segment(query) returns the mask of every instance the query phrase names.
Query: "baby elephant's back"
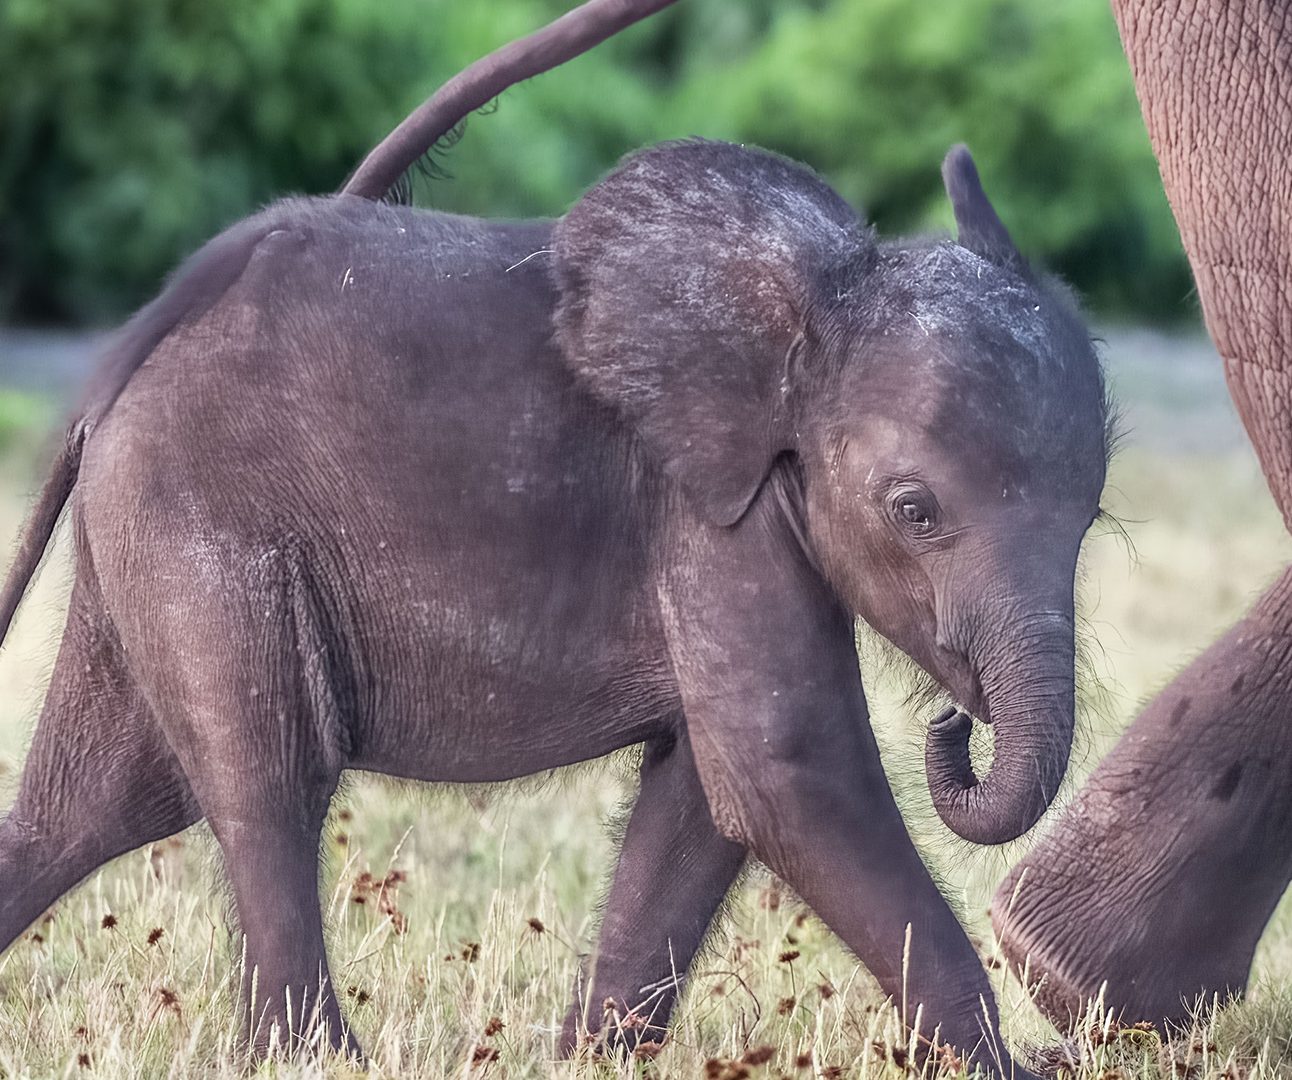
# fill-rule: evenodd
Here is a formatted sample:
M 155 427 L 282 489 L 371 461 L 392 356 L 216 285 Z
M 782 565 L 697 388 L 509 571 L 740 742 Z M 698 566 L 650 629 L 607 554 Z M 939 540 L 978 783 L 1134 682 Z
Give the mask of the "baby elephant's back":
M 88 444 L 81 486 L 127 485 L 138 498 L 174 506 L 205 507 L 227 528 L 289 514 L 289 507 L 322 502 L 337 519 L 348 505 L 362 505 L 365 515 L 418 518 L 417 527 L 449 517 L 448 506 L 510 520 L 517 506 L 537 512 L 550 493 L 588 487 L 575 453 L 604 435 L 605 417 L 575 386 L 550 343 L 551 287 L 543 256 L 547 223 L 500 224 L 409 211 L 345 198 L 286 203 L 267 212 L 272 227 L 254 247 L 241 274 L 209 309 L 178 324 L 134 374 Z
M 576 386 L 550 341 L 551 285 L 546 260 L 547 223 L 495 224 L 340 199 L 286 204 L 231 288 L 202 316 L 179 325 L 134 375 L 88 445 L 80 484 L 81 518 L 99 571 L 126 604 L 135 581 L 181 578 L 192 584 L 196 564 L 215 564 L 222 593 L 253 591 L 267 564 L 300 559 L 324 585 L 346 637 L 361 637 L 370 651 L 397 650 L 399 665 L 550 667 L 549 650 L 588 659 L 584 637 L 608 643 L 642 623 L 638 599 L 645 596 L 652 483 L 613 419 Z M 409 653 L 410 641 L 427 643 L 436 654 Z

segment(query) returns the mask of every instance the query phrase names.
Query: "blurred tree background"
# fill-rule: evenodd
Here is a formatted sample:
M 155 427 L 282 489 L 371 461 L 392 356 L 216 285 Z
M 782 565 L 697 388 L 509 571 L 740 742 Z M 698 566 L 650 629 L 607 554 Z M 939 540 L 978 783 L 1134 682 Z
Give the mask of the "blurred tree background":
M 562 69 L 506 93 L 494 114 L 472 119 L 465 139 L 442 162 L 453 179 L 419 184 L 418 203 L 462 212 L 496 215 L 557 215 L 625 151 L 658 139 L 697 134 L 759 144 L 814 166 L 888 234 L 951 227 L 937 169 L 952 142 L 969 143 L 996 204 L 1024 250 L 1074 283 L 1100 315 L 1171 321 L 1194 313 L 1191 284 L 1106 0 L 682 0 L 676 7 Z M 440 83 L 472 59 L 565 11 L 575 0 L 218 0 L 5 0 L 0 6 L 0 321 L 94 325 L 118 319 L 152 293 L 170 266 L 223 226 L 281 194 L 334 191 L 369 148 Z

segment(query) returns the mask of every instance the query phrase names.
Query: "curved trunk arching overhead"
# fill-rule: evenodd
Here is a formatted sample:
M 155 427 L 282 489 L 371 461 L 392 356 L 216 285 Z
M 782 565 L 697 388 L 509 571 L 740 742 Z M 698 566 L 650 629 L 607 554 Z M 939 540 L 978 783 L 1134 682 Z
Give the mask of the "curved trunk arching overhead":
M 1243 620 L 1189 666 L 1140 714 L 1056 825 L 996 893 L 991 913 L 1008 957 L 1043 982 L 1039 1000 L 1059 1020 L 1105 989 L 1104 1004 L 1129 1019 L 1182 1020 L 1197 1001 L 1243 991 L 1257 940 L 1292 875 L 1292 742 L 1286 720 L 1292 709 L 1292 574 L 1290 569 L 1260 598 Z M 1286 525 L 1292 525 L 1292 10 L 1277 0 L 1112 0 L 1168 198 L 1196 279 L 1206 324 L 1224 361 L 1227 382 Z
M 383 199 L 398 182 L 400 177 L 470 114 L 484 107 L 511 86 L 564 64 L 629 26 L 663 9 L 676 0 L 589 0 L 523 39 L 503 45 L 453 77 L 395 128 L 363 160 L 339 192 L 369 199 Z

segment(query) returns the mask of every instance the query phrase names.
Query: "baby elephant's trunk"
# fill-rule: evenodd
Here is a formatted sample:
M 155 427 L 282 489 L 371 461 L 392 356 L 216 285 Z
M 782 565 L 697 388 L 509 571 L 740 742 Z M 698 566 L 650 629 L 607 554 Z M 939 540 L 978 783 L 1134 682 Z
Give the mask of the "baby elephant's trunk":
M 926 744 L 926 766 L 933 802 L 944 823 L 962 838 L 981 844 L 1001 844 L 1022 835 L 1038 821 L 1055 797 L 1066 771 L 1073 737 L 1075 706 L 1075 643 L 1073 615 L 1071 610 L 1047 611 L 1022 618 L 997 632 L 982 663 L 974 658 L 983 690 L 985 719 L 990 720 L 994 736 L 994 755 L 990 768 L 979 778 L 970 760 L 969 741 L 973 720 L 956 708 L 945 710 L 929 727 Z

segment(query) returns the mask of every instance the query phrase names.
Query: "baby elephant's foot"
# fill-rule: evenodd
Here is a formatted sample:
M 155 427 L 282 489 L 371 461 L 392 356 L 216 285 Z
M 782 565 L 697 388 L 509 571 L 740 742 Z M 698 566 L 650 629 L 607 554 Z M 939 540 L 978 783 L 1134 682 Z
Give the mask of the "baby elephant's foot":
M 642 1006 L 630 1007 L 621 999 L 606 997 L 595 1015 L 589 1008 L 587 1016 L 578 1002 L 572 1007 L 564 1022 L 559 1049 L 562 1057 L 595 1057 L 623 1061 L 635 1056 L 643 1058 L 653 1057 L 667 1037 L 668 1014 L 658 1015 L 660 1010 Z

